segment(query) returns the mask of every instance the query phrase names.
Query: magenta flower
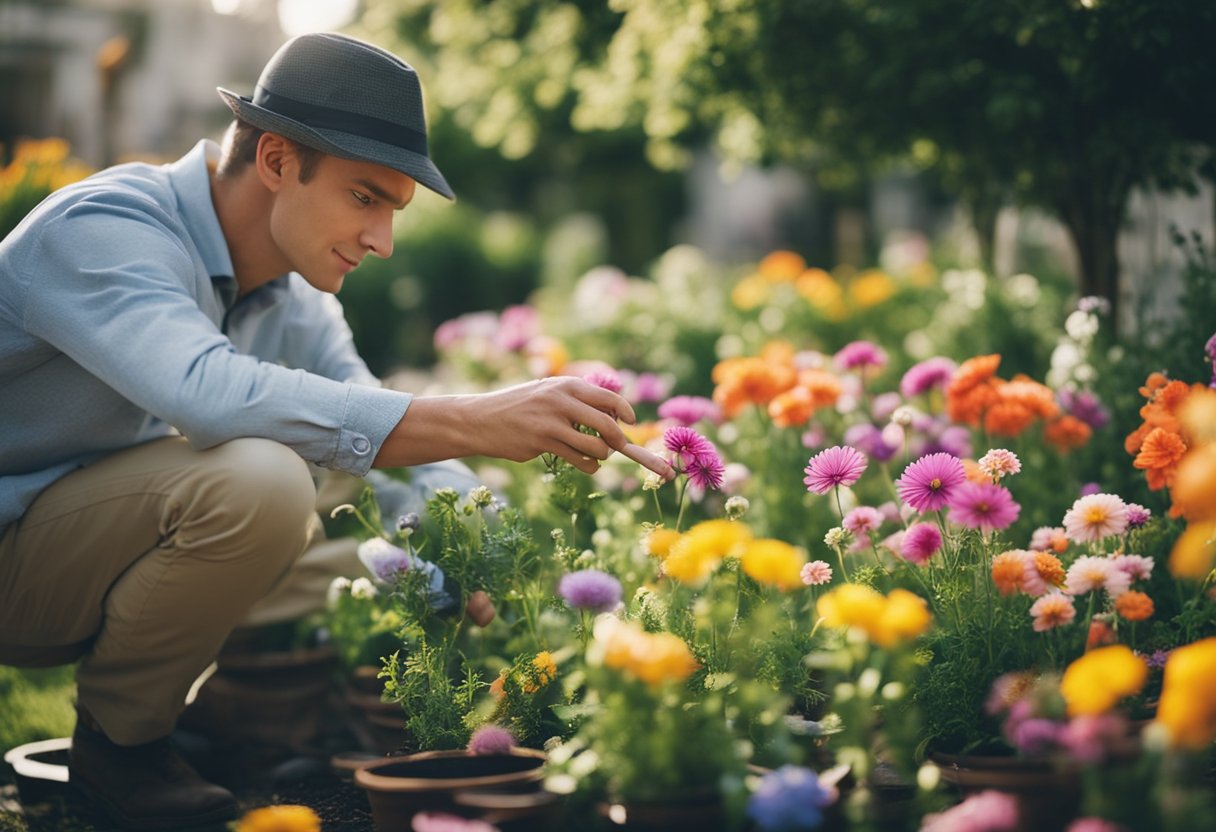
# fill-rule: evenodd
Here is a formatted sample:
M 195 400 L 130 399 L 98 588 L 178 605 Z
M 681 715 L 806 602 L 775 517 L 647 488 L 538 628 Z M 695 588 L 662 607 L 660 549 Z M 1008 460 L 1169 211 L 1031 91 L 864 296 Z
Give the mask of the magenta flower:
M 833 358 L 834 363 L 843 370 L 874 368 L 880 368 L 886 366 L 888 359 L 886 352 L 879 346 L 869 341 L 859 340 L 848 344 L 836 353 Z
M 802 480 L 811 493 L 823 494 L 839 486 L 850 486 L 858 480 L 867 466 L 866 457 L 851 446 L 833 446 L 813 456 L 804 470 L 807 476 Z
M 718 405 L 708 398 L 697 396 L 675 396 L 660 404 L 657 411 L 660 418 L 672 420 L 684 426 L 692 426 L 702 419 L 712 424 L 720 424 L 723 419 L 723 415 Z
M 1132 529 L 1144 526 L 1151 518 L 1152 514 L 1150 510 L 1138 504 L 1132 503 L 1125 503 L 1127 519 L 1127 528 Z
M 1126 827 L 1095 817 L 1085 817 L 1074 820 L 1067 828 L 1065 832 L 1126 832 Z
M 923 513 L 940 509 L 947 505 L 956 490 L 966 482 L 965 470 L 960 459 L 952 455 L 944 453 L 935 453 L 924 456 L 910 464 L 896 483 L 898 494 L 903 501 L 917 511 Z
M 685 471 L 692 484 L 704 490 L 716 490 L 721 488 L 725 475 L 725 466 L 720 456 L 711 446 L 711 449 L 695 456 L 686 466 Z
M 476 729 L 471 736 L 467 749 L 473 755 L 491 755 L 508 753 L 515 743 L 515 738 L 510 730 L 494 724 L 484 724 Z
M 622 594 L 621 584 L 615 577 L 599 570 L 588 569 L 563 575 L 558 584 L 558 594 L 571 608 L 588 610 L 594 612 L 607 612 L 613 609 L 619 604 Z
M 907 561 L 917 564 L 925 564 L 942 546 L 942 536 L 937 526 L 929 523 L 912 523 L 905 532 L 900 542 L 899 553 Z
M 987 532 L 1006 528 L 1016 520 L 1020 512 L 1020 505 L 1014 501 L 1009 491 L 1005 487 L 990 483 L 963 482 L 956 490 L 949 503 L 950 508 L 949 521 L 970 528 L 980 529 Z
M 1018 818 L 1017 799 L 1013 795 L 993 790 L 985 790 L 971 796 L 959 804 L 942 812 L 926 815 L 918 832 L 1012 832 L 1017 828 Z
M 843 518 L 842 527 L 856 535 L 868 534 L 878 529 L 886 517 L 878 509 L 867 506 L 860 506 L 848 512 Z
M 598 370 L 586 374 L 583 379 L 593 385 L 619 394 L 623 388 L 623 382 L 618 374 L 612 370 Z
M 958 366 L 952 359 L 940 356 L 931 358 L 916 364 L 905 373 L 900 382 L 900 391 L 906 398 L 925 393 L 933 389 L 945 389 Z
M 673 463 L 680 468 L 684 468 L 690 462 L 700 455 L 707 453 L 716 453 L 716 449 L 712 443 L 698 432 L 689 427 L 683 426 L 677 426 L 668 429 L 664 435 L 664 444 L 668 451 L 674 454 Z
M 411 822 L 411 832 L 499 832 L 499 827 L 480 820 L 467 818 L 445 812 L 421 812 L 413 815 Z
M 658 375 L 652 372 L 642 372 L 633 379 L 631 386 L 632 390 L 631 403 L 647 403 L 662 402 L 668 395 L 670 385 Z
M 519 352 L 535 337 L 541 334 L 541 324 L 538 311 L 533 306 L 523 305 L 513 305 L 504 309 L 499 317 L 499 328 L 495 339 L 499 347 L 509 352 Z

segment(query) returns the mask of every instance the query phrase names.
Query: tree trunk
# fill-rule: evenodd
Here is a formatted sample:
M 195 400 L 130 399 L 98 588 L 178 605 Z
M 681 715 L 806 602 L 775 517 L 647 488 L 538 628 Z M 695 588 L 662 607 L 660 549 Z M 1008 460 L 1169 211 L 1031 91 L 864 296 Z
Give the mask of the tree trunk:
M 1060 206 L 1059 213 L 1069 231 L 1078 256 L 1080 274 L 1078 287 L 1080 296 L 1098 296 L 1106 299 L 1110 305 L 1110 323 L 1112 335 L 1117 335 L 1120 327 L 1120 267 L 1117 248 L 1118 236 L 1130 187 L 1108 181 L 1105 189 L 1093 183 L 1077 182 L 1064 205 Z M 1113 180 L 1119 177 L 1109 174 L 1106 179 Z

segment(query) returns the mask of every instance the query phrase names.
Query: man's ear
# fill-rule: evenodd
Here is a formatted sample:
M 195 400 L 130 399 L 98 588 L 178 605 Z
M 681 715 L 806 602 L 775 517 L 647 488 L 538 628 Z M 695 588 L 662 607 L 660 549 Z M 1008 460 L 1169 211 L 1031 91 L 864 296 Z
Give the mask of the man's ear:
M 282 185 L 285 169 L 285 164 L 292 153 L 292 149 L 285 138 L 275 133 L 265 132 L 260 137 L 258 142 L 255 161 L 258 175 L 263 184 L 272 192 L 277 192 Z

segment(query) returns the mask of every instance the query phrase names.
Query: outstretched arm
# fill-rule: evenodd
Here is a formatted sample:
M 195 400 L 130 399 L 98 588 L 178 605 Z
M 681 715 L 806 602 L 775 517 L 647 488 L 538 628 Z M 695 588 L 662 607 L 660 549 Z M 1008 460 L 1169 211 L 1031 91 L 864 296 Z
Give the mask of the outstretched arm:
M 617 420 L 634 423 L 636 418 L 631 406 L 619 395 L 574 377 L 551 377 L 484 394 L 414 397 L 403 417 L 384 442 L 375 461 L 375 467 L 400 467 L 478 454 L 523 462 L 544 453 L 554 453 L 585 473 L 593 473 L 612 452 L 618 450 L 668 480 L 675 475 L 670 465 L 663 459 L 629 443 Z M 581 425 L 593 429 L 598 436 L 578 430 Z

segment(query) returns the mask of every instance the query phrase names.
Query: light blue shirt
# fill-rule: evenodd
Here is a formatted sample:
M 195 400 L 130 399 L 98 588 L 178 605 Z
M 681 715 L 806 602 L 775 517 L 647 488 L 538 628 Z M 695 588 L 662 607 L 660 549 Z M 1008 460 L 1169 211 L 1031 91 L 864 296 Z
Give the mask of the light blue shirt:
M 387 435 L 403 416 L 412 397 L 381 388 L 358 355 L 337 299 L 308 285 L 297 273 L 287 273 L 238 300 L 231 259 L 210 195 L 207 161 L 219 154 L 216 144 L 203 140 L 178 162 L 163 166 L 129 164 L 110 169 L 52 194 L 0 243 L 0 529 L 20 517 L 40 491 L 68 472 L 117 450 L 178 432 L 200 450 L 240 437 L 266 437 L 293 448 L 304 460 L 357 475 L 366 474 Z

